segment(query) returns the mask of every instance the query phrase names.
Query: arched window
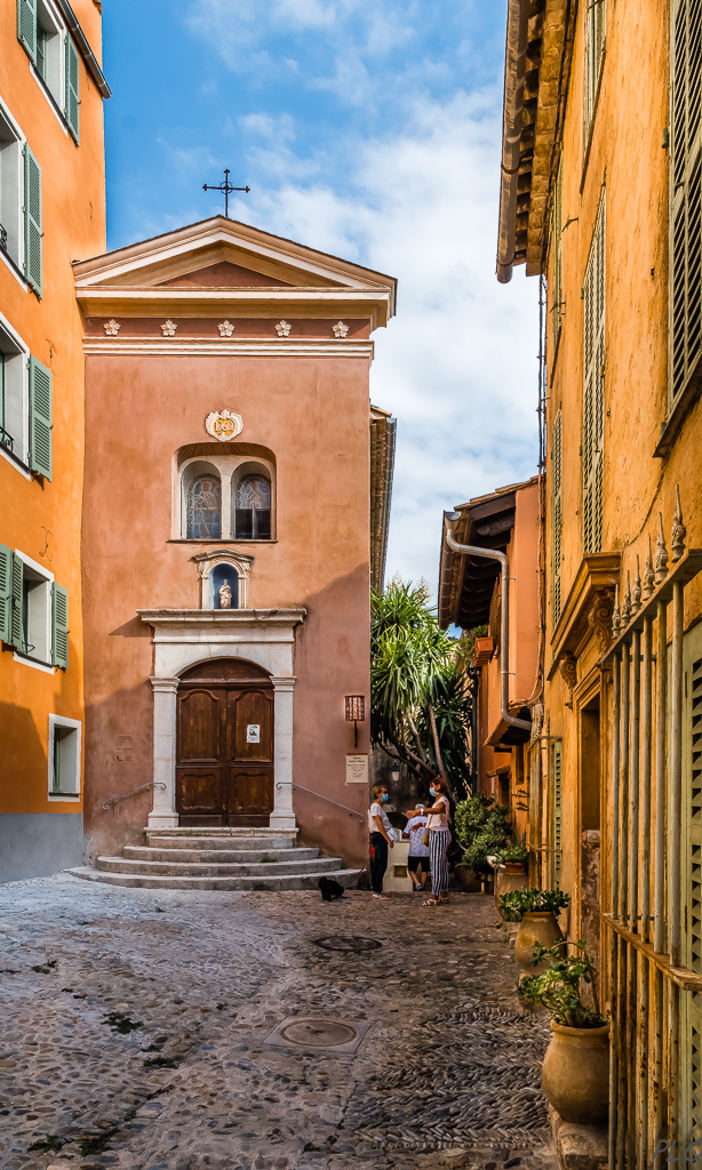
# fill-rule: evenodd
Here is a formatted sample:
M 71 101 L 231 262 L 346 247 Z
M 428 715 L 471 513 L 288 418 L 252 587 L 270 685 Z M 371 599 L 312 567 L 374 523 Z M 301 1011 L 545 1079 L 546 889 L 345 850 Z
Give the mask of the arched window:
M 204 540 L 221 538 L 221 486 L 219 478 L 216 474 L 208 473 L 196 476 L 187 488 L 187 538 Z
M 245 475 L 237 484 L 235 498 L 235 536 L 236 540 L 247 539 L 262 540 L 271 538 L 271 484 L 269 479 L 261 473 Z

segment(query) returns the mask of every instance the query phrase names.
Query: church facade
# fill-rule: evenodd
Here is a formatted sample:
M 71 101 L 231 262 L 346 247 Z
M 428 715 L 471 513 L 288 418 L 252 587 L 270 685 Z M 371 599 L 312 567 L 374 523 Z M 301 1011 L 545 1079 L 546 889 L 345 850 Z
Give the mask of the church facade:
M 305 841 L 340 854 L 349 865 L 365 861 L 368 722 L 348 723 L 348 711 L 369 710 L 369 587 L 383 576 L 395 425 L 385 412 L 369 406 L 372 333 L 394 313 L 394 279 L 221 217 L 215 218 L 75 265 L 76 289 L 84 320 L 86 452 L 82 535 L 85 696 L 86 844 L 91 857 L 137 841 L 145 827 L 265 825 L 285 831 L 299 827 Z

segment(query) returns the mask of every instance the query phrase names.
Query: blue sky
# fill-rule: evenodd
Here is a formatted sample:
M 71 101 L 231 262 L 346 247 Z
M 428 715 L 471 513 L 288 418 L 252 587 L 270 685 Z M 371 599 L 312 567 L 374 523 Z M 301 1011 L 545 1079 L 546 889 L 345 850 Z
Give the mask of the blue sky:
M 376 356 L 371 373 L 371 399 L 398 417 L 398 444 L 388 570 L 436 585 L 442 509 L 534 473 L 536 461 L 536 283 L 517 274 L 509 287 L 498 286 L 494 274 L 498 198 L 505 2 L 384 0 L 383 6 L 350 0 L 106 0 L 104 18 L 104 66 L 114 94 L 106 104 L 109 248 L 205 218 L 222 209 L 220 195 L 202 192 L 202 183 L 219 183 L 224 166 L 231 167 L 233 182 L 250 185 L 251 195 L 233 198 L 231 216 L 399 277 L 398 317 L 376 335 Z

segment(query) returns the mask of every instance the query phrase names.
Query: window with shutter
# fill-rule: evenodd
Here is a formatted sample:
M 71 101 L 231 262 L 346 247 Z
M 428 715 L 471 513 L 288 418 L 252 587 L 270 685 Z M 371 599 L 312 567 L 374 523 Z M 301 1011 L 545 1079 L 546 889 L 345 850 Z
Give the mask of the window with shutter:
M 587 0 L 585 19 L 585 63 L 583 120 L 584 124 L 584 141 L 586 149 L 589 140 L 604 60 L 606 24 L 606 0 Z
M 562 841 L 562 740 L 557 740 L 553 743 L 552 752 L 552 838 L 551 843 L 552 855 L 552 862 L 551 871 L 553 888 L 560 888 L 561 875 Z
M 4 545 L 0 545 L 0 641 L 10 644 L 12 640 L 12 632 L 13 556 L 12 551 Z
M 584 281 L 583 346 L 583 412 L 582 445 L 583 523 L 583 546 L 585 554 L 600 552 L 602 548 L 602 513 L 605 351 L 605 194 L 603 189 Z
M 24 206 L 25 240 L 24 270 L 27 281 L 41 297 L 42 291 L 42 209 L 41 186 L 41 168 L 26 142 L 24 148 Z
M 66 58 L 65 67 L 66 84 L 65 99 L 65 116 L 68 127 L 75 141 L 79 143 L 79 60 L 78 53 L 71 37 L 67 34 L 65 44 L 65 54 Z
M 685 827 L 682 906 L 684 915 L 681 934 L 685 945 L 684 963 L 698 974 L 702 974 L 702 626 L 698 626 L 685 637 L 684 650 L 683 801 Z M 682 1094 L 687 1106 L 687 1116 L 683 1119 L 682 1136 L 686 1146 L 702 1142 L 702 992 L 686 996 L 686 1021 L 681 1033 L 681 1075 L 687 1090 Z
M 673 7 L 671 81 L 671 165 L 670 250 L 671 255 L 670 326 L 670 408 L 675 403 L 690 383 L 699 381 L 702 363 L 702 11 L 699 0 L 677 0 Z
M 551 478 L 552 496 L 551 502 L 552 514 L 552 549 L 551 562 L 552 584 L 552 625 L 557 626 L 561 613 L 562 596 L 561 587 L 562 540 L 562 413 L 560 407 L 554 421 L 552 436 Z
M 68 667 L 69 648 L 68 641 L 68 593 L 64 588 L 54 583 L 52 589 L 52 664 L 67 670 Z
M 562 165 L 559 164 L 555 183 L 552 219 L 553 261 L 553 288 L 551 309 L 552 317 L 554 354 L 557 347 L 560 334 L 562 319 L 562 176 Z
M 51 480 L 52 476 L 52 373 L 35 358 L 31 356 L 29 360 L 29 400 L 30 466 L 32 470 Z
M 37 0 L 17 0 L 17 14 L 18 38 L 34 64 L 37 59 Z
M 20 652 L 25 652 L 26 648 L 25 627 L 24 580 L 24 568 L 22 560 L 13 552 L 12 559 L 11 635 L 10 640 L 12 645 Z

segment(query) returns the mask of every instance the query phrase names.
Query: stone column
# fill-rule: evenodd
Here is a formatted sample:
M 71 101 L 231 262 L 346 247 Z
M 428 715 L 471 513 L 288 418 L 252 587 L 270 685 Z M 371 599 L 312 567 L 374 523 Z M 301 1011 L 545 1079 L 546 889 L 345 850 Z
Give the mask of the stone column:
M 176 736 L 176 696 L 180 679 L 151 677 L 150 681 L 153 688 L 153 708 L 154 720 L 153 743 L 153 784 L 165 784 L 164 788 L 154 787 L 152 809 L 148 819 L 148 829 L 163 829 L 178 827 L 178 816 L 176 812 L 175 788 Z
M 297 826 L 293 807 L 293 692 L 296 679 L 291 676 L 271 677 L 274 693 L 274 808 L 270 818 L 270 827 L 284 831 L 294 830 Z

